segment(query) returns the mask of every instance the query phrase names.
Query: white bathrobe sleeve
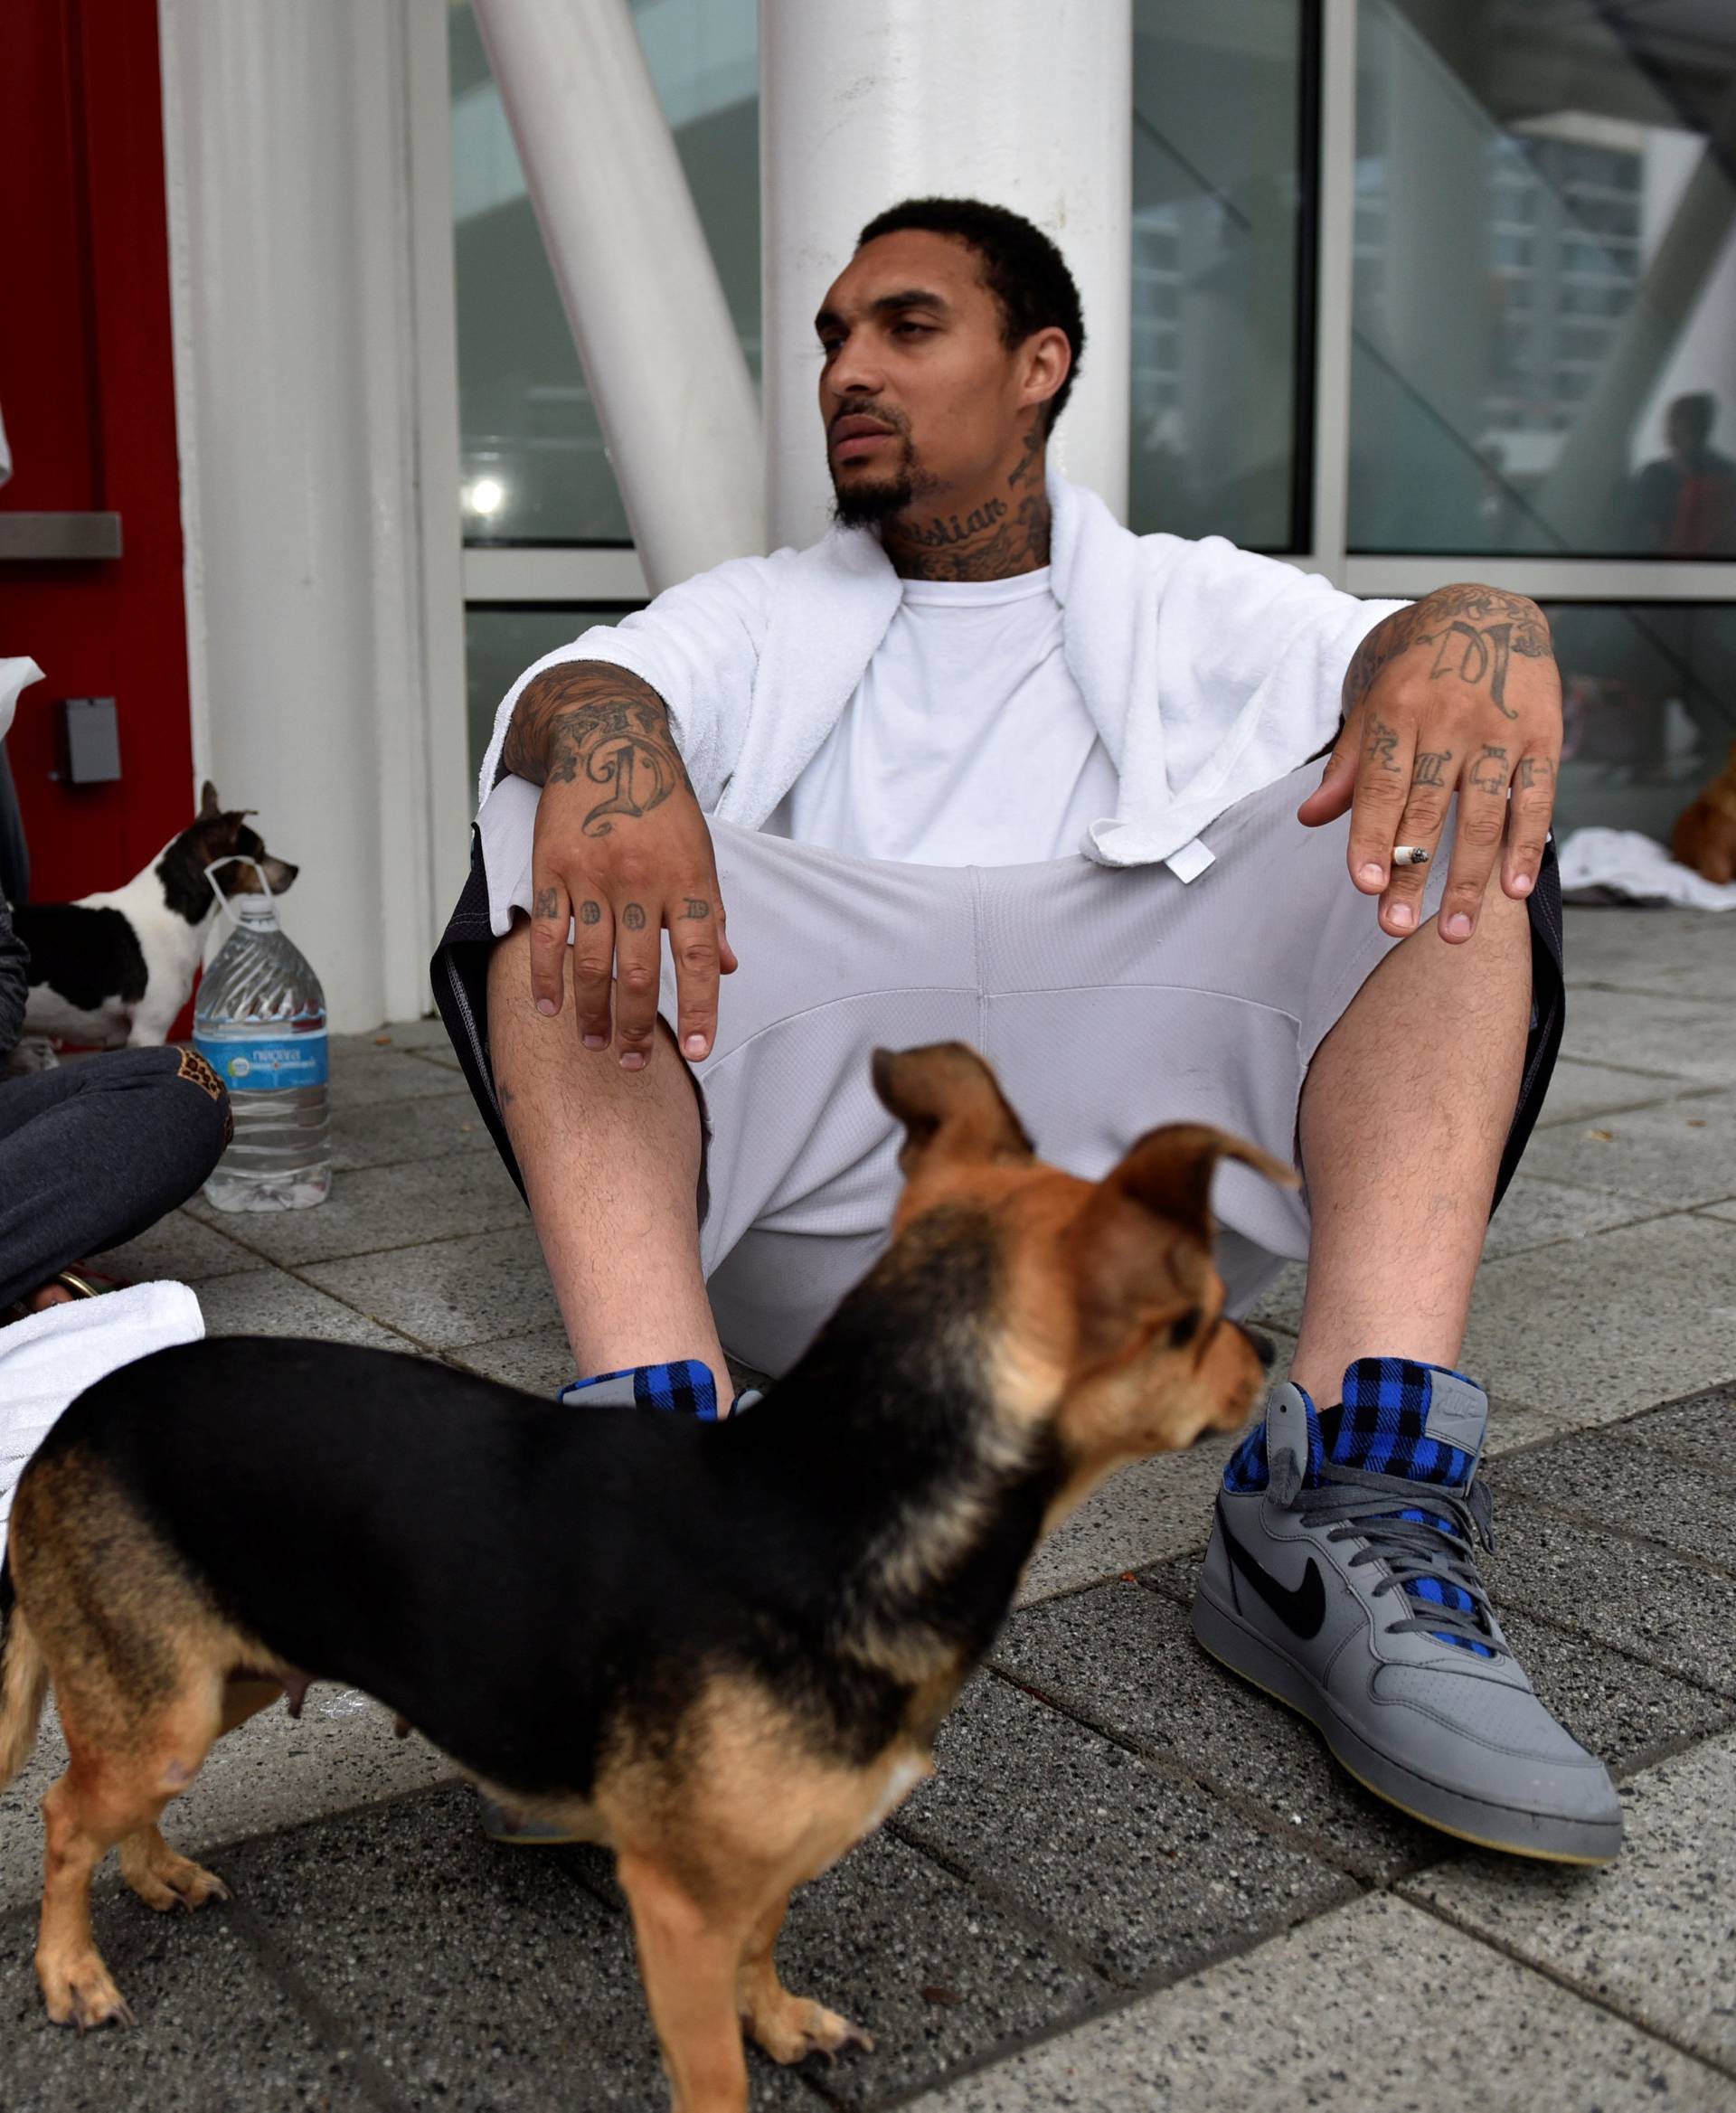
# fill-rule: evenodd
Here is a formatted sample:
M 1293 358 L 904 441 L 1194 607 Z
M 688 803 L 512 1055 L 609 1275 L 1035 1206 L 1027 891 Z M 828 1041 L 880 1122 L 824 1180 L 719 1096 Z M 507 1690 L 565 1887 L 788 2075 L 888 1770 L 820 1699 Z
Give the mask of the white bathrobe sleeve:
M 546 669 L 573 661 L 604 661 L 629 669 L 656 691 L 667 708 L 675 740 L 703 809 L 714 807 L 745 734 L 770 605 L 770 561 L 763 558 L 735 559 L 667 590 L 614 627 L 596 626 L 533 663 L 511 687 L 497 712 L 494 732 L 478 776 L 478 807 L 486 801 L 495 783 L 506 730 L 520 694 L 533 679 Z

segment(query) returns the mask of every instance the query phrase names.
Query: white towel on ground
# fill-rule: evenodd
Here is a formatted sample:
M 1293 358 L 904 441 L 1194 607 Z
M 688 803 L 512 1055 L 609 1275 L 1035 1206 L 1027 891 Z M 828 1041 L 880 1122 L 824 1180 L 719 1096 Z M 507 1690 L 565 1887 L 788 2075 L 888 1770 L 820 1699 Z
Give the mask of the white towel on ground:
M 158 1349 L 202 1339 L 206 1329 L 195 1293 L 185 1284 L 161 1279 L 97 1297 L 59 1304 L 0 1329 L 0 1546 L 16 1484 L 26 1462 L 60 1414 L 82 1391 L 109 1373 Z
M 1558 846 L 1561 884 L 1564 893 L 1592 887 L 1603 887 L 1639 901 L 1664 901 L 1712 910 L 1736 909 L 1736 883 L 1715 883 L 1675 861 L 1665 845 L 1637 832 L 1601 827 L 1584 827 L 1571 833 Z

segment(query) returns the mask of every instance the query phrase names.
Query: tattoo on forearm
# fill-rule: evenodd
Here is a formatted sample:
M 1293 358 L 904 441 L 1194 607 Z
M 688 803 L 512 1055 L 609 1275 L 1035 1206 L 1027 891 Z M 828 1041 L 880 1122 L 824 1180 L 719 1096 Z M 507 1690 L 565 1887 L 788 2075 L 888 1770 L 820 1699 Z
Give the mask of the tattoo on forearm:
M 609 835 L 619 819 L 643 817 L 678 789 L 693 790 L 668 722 L 667 711 L 656 692 L 629 672 L 605 663 L 580 662 L 547 670 L 529 684 L 515 707 L 502 751 L 502 769 L 540 785 L 585 782 L 609 788 L 609 796 L 589 809 L 580 826 L 586 835 Z
M 622 924 L 627 930 L 637 930 L 643 929 L 646 921 L 646 911 L 638 903 L 630 902 L 625 906 L 622 914 Z
M 533 914 L 536 919 L 552 920 L 557 916 L 558 891 L 553 887 L 545 887 L 537 891 L 534 901 Z
M 1528 756 L 1522 759 L 1519 765 L 1519 782 L 1521 789 L 1528 791 L 1540 785 L 1546 788 L 1552 784 L 1555 775 L 1554 766 L 1549 759 Z
M 600 921 L 601 910 L 599 903 L 593 900 L 587 900 L 580 906 L 579 916 L 580 922 L 589 926 L 595 925 Z
M 1396 775 L 1401 773 L 1401 767 L 1396 759 L 1396 749 L 1399 738 L 1398 731 L 1376 718 L 1371 730 L 1367 751 L 1370 759 L 1382 769 Z
M 711 906 L 708 901 L 685 896 L 682 921 L 708 920 L 711 914 Z
M 1482 754 L 1473 766 L 1470 774 L 1471 783 L 1486 794 L 1500 794 L 1505 792 L 1510 774 L 1506 747 L 1485 743 Z
M 1344 679 L 1344 710 L 1354 708 L 1385 665 L 1415 646 L 1435 648 L 1430 677 L 1448 676 L 1486 687 L 1497 709 L 1508 719 L 1517 719 L 1518 712 L 1506 702 L 1506 684 L 1512 656 L 1537 659 L 1552 658 L 1549 627 L 1540 609 L 1527 598 L 1471 584 L 1440 589 L 1414 606 L 1394 613 L 1372 630 L 1359 646 Z
M 1451 760 L 1453 751 L 1448 750 L 1421 752 L 1416 756 L 1412 781 L 1417 785 L 1445 788 L 1444 766 Z

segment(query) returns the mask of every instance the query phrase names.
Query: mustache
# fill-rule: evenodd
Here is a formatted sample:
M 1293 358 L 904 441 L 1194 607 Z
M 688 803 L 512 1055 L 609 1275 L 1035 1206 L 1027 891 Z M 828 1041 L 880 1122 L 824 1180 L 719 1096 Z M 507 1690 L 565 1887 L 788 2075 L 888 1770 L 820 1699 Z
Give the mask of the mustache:
M 845 401 L 837 409 L 828 425 L 828 431 L 833 431 L 844 420 L 854 417 L 865 417 L 873 419 L 908 440 L 910 434 L 909 421 L 902 414 L 869 400 Z

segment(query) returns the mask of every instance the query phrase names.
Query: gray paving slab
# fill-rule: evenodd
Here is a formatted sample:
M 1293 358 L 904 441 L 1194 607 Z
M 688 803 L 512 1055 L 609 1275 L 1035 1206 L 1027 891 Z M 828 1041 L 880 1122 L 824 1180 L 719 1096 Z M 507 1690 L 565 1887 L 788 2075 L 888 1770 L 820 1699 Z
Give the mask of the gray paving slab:
M 158 1915 L 126 1891 L 100 1890 L 92 1906 L 96 1940 L 138 2022 L 131 2031 L 107 2030 L 82 2037 L 48 2023 L 32 1967 L 34 1910 L 15 1912 L 0 1923 L 0 2101 L 13 2113 L 230 2113 L 241 2105 L 256 2113 L 317 2108 L 327 2113 L 363 2113 L 374 2104 L 357 2085 L 354 2053 L 322 2042 L 245 1940 L 243 1919 L 216 1902 L 193 1915 Z
M 1279 1828 L 1294 1828 L 1365 1876 L 1383 1881 L 1445 1853 L 1443 1838 L 1388 1807 L 1335 1767 L 1314 1731 L 1282 1705 L 1228 1674 L 1194 1643 L 1183 1606 L 1139 1584 L 1119 1580 L 1018 1613 L 999 1639 L 992 1655 L 997 1667 L 1090 1722 L 1204 1777 L 1211 1787 L 1260 1804 Z
M 1728 1486 L 1708 1478 L 1702 1469 L 1646 1446 L 1641 1431 L 1626 1425 L 1619 1429 L 1585 1432 L 1568 1446 L 1548 1447 L 1503 1463 L 1494 1476 L 1497 1491 L 1519 1491 L 1541 1505 L 1593 1519 L 1617 1532 L 1643 1536 L 1718 1567 L 1726 1576 L 1736 1576 L 1736 1500 Z
M 1050 1535 L 1035 1554 L 1020 1593 L 1021 1603 L 1029 1604 L 1141 1566 L 1183 1550 L 1203 1546 L 1210 1533 L 1214 1494 L 1237 1438 L 1227 1436 L 1209 1438 L 1185 1452 L 1159 1455 L 1124 1467 Z
M 1528 1150 L 1523 1172 L 1515 1175 L 1491 1221 L 1483 1248 L 1485 1262 L 1586 1236 L 1656 1213 L 1657 1204 L 1609 1193 L 1591 1184 L 1534 1179 L 1532 1171 L 1533 1151 Z
M 418 1737 L 398 1740 L 386 1712 L 357 1693 L 322 1683 L 310 1689 L 302 1718 L 295 1721 L 279 1703 L 216 1741 L 189 1791 L 168 1806 L 163 1823 L 165 1834 L 184 1852 L 221 1861 L 221 1846 L 244 1836 L 301 1823 L 450 1778 L 454 1765 Z M 40 1897 L 42 1872 L 42 1796 L 65 1769 L 65 1750 L 51 1704 L 33 1756 L 20 1775 L 0 1793 L 0 1907 Z
M 1618 1776 L 1648 1764 L 1666 1747 L 1723 1731 L 1736 1713 L 1736 1700 L 1710 1692 L 1630 1655 L 1528 1614 L 1495 1594 L 1505 1632 L 1543 1700 L 1554 1714 Z M 1144 1580 L 1184 1611 L 1191 1608 L 1199 1574 L 1200 1558 L 1191 1554 L 1152 1568 Z M 1222 1669 L 1214 1669 L 1220 1686 L 1284 1717 L 1288 1713 Z M 1359 1791 L 1349 1808 L 1385 1816 L 1387 1808 L 1347 1782 L 1344 1788 Z M 1483 1571 L 1495 1593 L 1493 1568 L 1486 1560 Z M 1442 1840 L 1429 1832 L 1426 1835 L 1441 1854 Z M 1322 1825 L 1320 1831 L 1334 1842 L 1341 1838 Z M 1279 1790 L 1258 1793 L 1282 1802 Z M 1385 1854 L 1388 1847 L 1377 1842 L 1372 1854 Z M 1331 1766 L 1321 1746 L 1322 1766 Z
M 344 1108 L 334 1111 L 331 1122 L 332 1157 L 335 1173 L 410 1161 L 441 1159 L 494 1151 L 494 1145 L 468 1092 L 461 1090 L 433 1098 Z
M 91 1259 L 98 1268 L 132 1284 L 162 1278 L 193 1282 L 262 1267 L 262 1258 L 222 1231 L 221 1217 L 216 1226 L 209 1228 L 186 1210 L 177 1209 L 132 1240 Z
M 1674 1210 L 1736 1197 L 1736 1092 L 1704 1093 L 1589 1122 L 1560 1127 L 1532 1139 L 1524 1164 L 1528 1174 L 1574 1185 L 1570 1193 L 1577 1195 L 1594 1191 Z
M 571 1350 L 563 1326 L 558 1324 L 494 1341 L 457 1347 L 446 1353 L 448 1362 L 487 1377 L 542 1396 L 554 1392 L 575 1377 Z
M 1729 1005 L 1670 995 L 1657 995 L 1575 986 L 1568 1009 L 1562 1048 L 1564 1053 L 1595 1061 L 1664 1071 L 1694 1082 L 1719 1086 L 1736 1085 L 1736 1037 L 1731 1036 Z
M 1666 1405 L 1644 1414 L 1619 1427 L 1640 1441 L 1693 1463 L 1703 1472 L 1727 1482 L 1736 1480 L 1736 1387 L 1713 1388 L 1686 1401 Z
M 330 1104 L 334 1111 L 406 1099 L 432 1098 L 452 1093 L 454 1080 L 445 1066 L 423 1061 L 419 1051 L 378 1043 L 373 1036 L 335 1037 L 331 1045 Z
M 524 1202 L 496 1155 L 490 1153 L 366 1167 L 336 1174 L 326 1202 L 301 1211 L 250 1213 L 246 1230 L 233 1234 L 269 1259 L 291 1266 L 401 1248 L 429 1240 L 492 1231 L 528 1222 Z M 215 1215 L 202 1200 L 188 1206 L 202 1220 Z
M 416 1347 L 406 1337 L 320 1290 L 274 1267 L 200 1282 L 195 1288 L 209 1335 L 255 1334 L 304 1336 L 405 1351 Z
M 306 1265 L 301 1272 L 314 1284 L 336 1290 L 386 1325 L 434 1348 L 452 1348 L 518 1335 L 559 1324 L 559 1315 L 535 1233 L 521 1208 L 521 1222 L 508 1230 L 430 1242 L 375 1254 Z
M 1486 1380 L 1497 1398 L 1509 1397 L 1585 1423 L 1606 1421 L 1701 1385 L 1718 1383 L 1736 1375 L 1736 1288 L 1720 1304 L 1719 1288 L 1736 1287 L 1736 1228 L 1707 1216 L 1679 1213 L 1488 1264 L 1479 1272 L 1462 1365 Z
M 1727 1697 L 1736 1697 L 1736 1585 L 1647 1543 L 1632 1542 L 1556 1517 L 1511 1493 L 1496 1495 L 1496 1552 L 1481 1559 L 1481 1571 L 1504 1613 L 1511 1606 L 1617 1647 Z
M 1218 1800 L 991 1676 L 974 1682 L 936 1741 L 937 1776 L 918 1791 L 892 1823 L 898 1831 L 977 1882 L 986 1882 L 1081 1946 L 1105 1971 L 1122 1980 L 1184 1973 L 1231 1942 L 1250 1939 L 1333 1903 L 1354 1882 L 1254 1825 Z
M 1476 1856 L 1414 1881 L 1410 1890 L 1467 1927 L 1555 1974 L 1602 2003 L 1723 2067 L 1729 2102 L 1736 2103 L 1736 1998 L 1730 1972 L 1736 1955 L 1736 1738 L 1724 1738 L 1664 1762 L 1637 1777 L 1624 1792 L 1626 1845 L 1616 1864 L 1594 1873 L 1571 1873 Z
M 1736 999 L 1736 956 L 1727 915 L 1675 908 L 1605 911 L 1569 908 L 1565 914 L 1565 953 L 1571 984 L 1604 984 L 1648 994 L 1729 1001 Z
M 1538 1120 L 1538 1131 L 1597 1116 L 1667 1100 L 1681 1095 L 1707 1090 L 1686 1080 L 1655 1072 L 1645 1072 L 1564 1057 L 1557 1061 Z
M 384 1044 L 407 1051 L 449 1050 L 450 1042 L 443 1023 L 432 1010 L 428 1014 L 415 1019 L 387 1022 L 370 1037 L 359 1037 L 355 1039 L 372 1041 L 376 1046 Z
M 462 1075 L 459 1061 L 449 1042 L 443 1038 L 439 1044 L 429 1043 L 417 1048 L 413 1052 L 419 1060 Z
M 1667 2045 L 1404 1902 L 1384 1894 L 1361 1901 L 911 2105 L 909 2113 L 1126 2113 L 1134 2107 L 1186 2113 L 1432 2113 L 1446 2106 L 1473 2113 L 1633 2113 L 1663 2106 L 1729 2113 L 1728 2081 Z

